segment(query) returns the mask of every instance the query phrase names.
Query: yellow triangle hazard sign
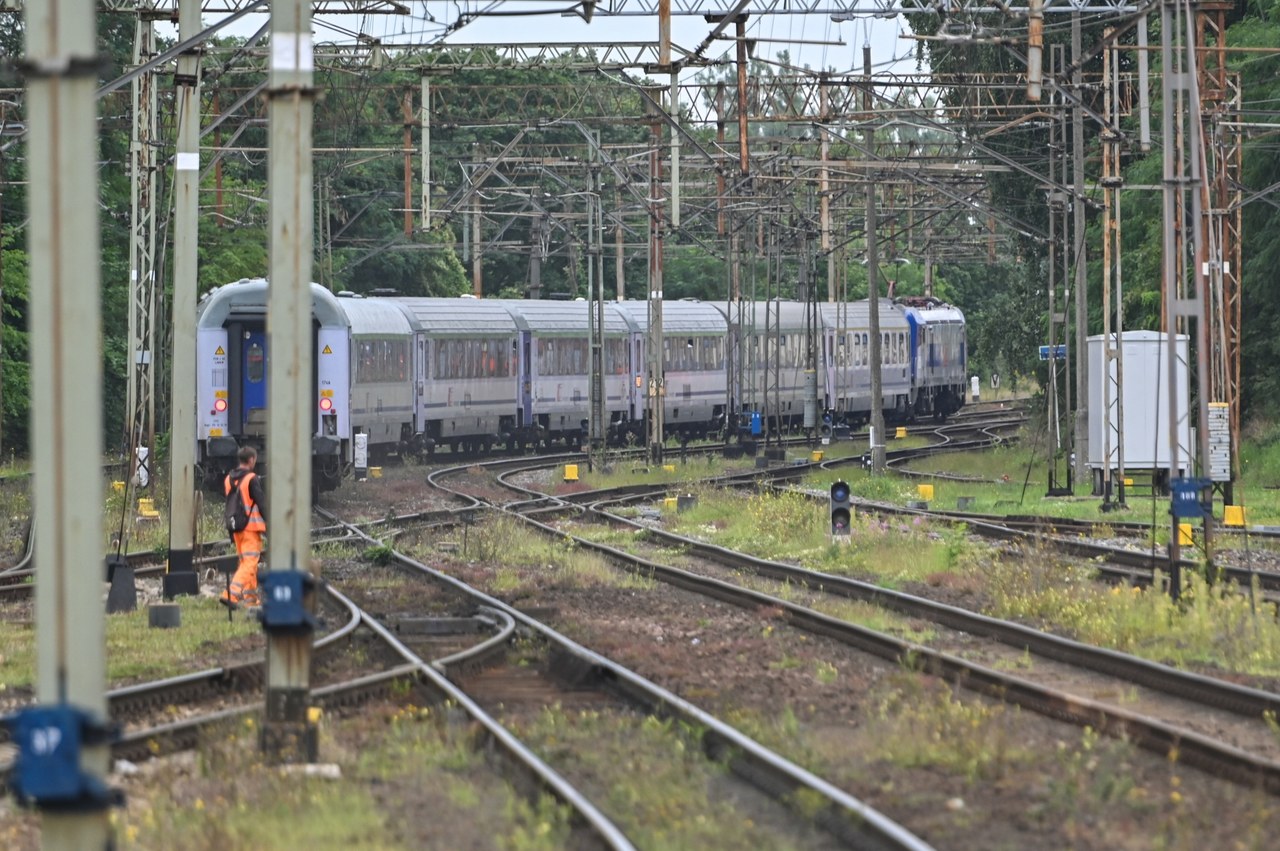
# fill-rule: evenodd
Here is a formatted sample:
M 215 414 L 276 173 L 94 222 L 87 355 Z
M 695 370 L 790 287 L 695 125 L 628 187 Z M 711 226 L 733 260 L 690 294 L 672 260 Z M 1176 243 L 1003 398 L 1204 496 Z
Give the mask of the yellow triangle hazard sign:
M 225 356 L 225 352 L 222 346 L 220 346 L 216 349 L 215 354 L 217 356 Z
M 333 353 L 330 345 L 326 344 L 326 345 L 322 351 L 322 354 L 331 354 Z

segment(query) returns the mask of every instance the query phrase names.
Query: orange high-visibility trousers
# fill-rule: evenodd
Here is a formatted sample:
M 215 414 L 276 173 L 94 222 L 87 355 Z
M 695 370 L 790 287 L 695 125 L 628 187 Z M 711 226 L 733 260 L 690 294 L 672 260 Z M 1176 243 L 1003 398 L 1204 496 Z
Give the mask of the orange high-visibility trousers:
M 246 530 L 232 533 L 239 559 L 238 567 L 231 581 L 229 601 L 235 603 L 247 602 L 257 604 L 258 568 L 262 550 L 262 533 L 256 530 Z M 228 596 L 225 591 L 222 596 Z

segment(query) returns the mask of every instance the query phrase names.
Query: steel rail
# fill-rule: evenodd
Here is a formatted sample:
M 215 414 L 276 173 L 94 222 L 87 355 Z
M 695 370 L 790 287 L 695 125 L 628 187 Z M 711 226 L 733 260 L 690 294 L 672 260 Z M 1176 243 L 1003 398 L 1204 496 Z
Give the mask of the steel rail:
M 126 733 L 111 746 L 114 758 L 142 761 L 159 756 L 196 748 L 210 729 L 228 725 L 240 719 L 256 717 L 262 710 L 261 704 L 248 704 Z M 316 688 L 311 691 L 311 699 L 324 708 L 353 705 L 377 697 L 390 698 L 395 696 L 397 684 L 417 677 L 417 667 L 413 665 L 402 665 L 390 670 L 360 677 L 341 683 Z
M 1170 695 L 1256 719 L 1269 712 L 1280 716 L 1280 695 L 1187 671 L 1117 651 L 1101 648 L 1013 622 L 854 579 L 753 556 L 635 522 L 606 510 L 608 505 L 626 502 L 627 498 L 600 502 L 587 510 L 611 522 L 641 529 L 650 536 L 679 546 L 694 555 L 728 567 L 746 569 L 769 578 L 801 584 L 809 589 L 869 603 L 904 615 L 925 619 L 961 632 L 988 638 L 1044 658 L 1118 677 Z
M 515 620 L 503 611 L 484 606 L 480 608 L 480 617 L 489 621 L 499 628 L 494 634 L 479 644 L 430 662 L 432 667 L 442 674 L 446 674 L 450 668 L 460 668 L 467 665 L 477 665 L 497 654 L 504 651 L 507 644 L 513 636 L 516 628 Z
M 815 634 L 822 635 L 894 663 L 919 669 L 996 699 L 1012 703 L 1044 715 L 1136 742 L 1139 746 L 1164 756 L 1177 752 L 1180 761 L 1242 785 L 1261 786 L 1271 793 L 1280 794 L 1280 762 L 1260 758 L 1243 750 L 1191 731 L 1133 712 L 1035 683 L 928 647 L 865 628 L 764 593 L 655 562 L 609 546 L 575 536 L 527 517 L 522 520 L 553 536 L 602 555 L 643 575 L 657 578 L 677 587 L 753 611 L 775 607 L 785 613 L 788 623 Z
M 820 824 L 856 847 L 874 849 L 927 849 L 931 847 L 898 824 L 863 802 L 776 753 L 684 699 L 564 636 L 559 632 L 499 600 L 401 553 L 394 553 L 394 561 L 472 597 L 489 607 L 506 613 L 525 627 L 599 673 L 603 681 L 610 682 L 620 693 L 657 714 L 672 716 L 703 729 L 709 742 L 723 752 L 736 753 L 734 768 L 774 797 L 781 797 L 780 791 L 794 792 L 807 789 L 828 803 L 816 819 Z
M 620 829 L 578 790 L 437 669 L 423 660 L 373 617 L 361 610 L 361 621 L 399 653 L 424 681 L 438 693 L 459 707 L 481 726 L 491 741 L 537 779 L 537 783 L 574 810 L 607 847 L 623 851 L 634 851 L 635 847 Z M 500 604 L 489 608 L 512 617 L 512 611 Z M 330 592 L 341 597 L 335 588 Z
M 112 689 L 106 694 L 109 713 L 114 719 L 144 712 L 151 707 L 209 699 L 213 697 L 252 691 L 260 688 L 263 682 L 263 662 L 257 661 L 216 667 L 182 674 L 172 677 Z M 344 596 L 330 594 L 330 598 L 340 609 L 346 611 L 347 619 L 342 626 L 317 638 L 313 646 L 318 650 L 332 650 L 341 641 L 351 636 L 361 623 L 360 612 Z M 0 741 L 8 741 L 8 732 L 0 728 Z
M 1045 533 L 1032 529 L 1017 528 L 999 523 L 976 520 L 962 520 L 937 513 L 936 519 L 952 522 L 963 522 L 969 530 L 984 537 L 1000 540 L 1023 541 L 1050 546 L 1064 553 L 1086 559 L 1101 559 L 1105 562 L 1091 565 L 1093 569 L 1109 579 L 1146 585 L 1154 582 L 1156 571 L 1162 570 L 1170 564 L 1167 555 Z M 1280 573 L 1221 565 L 1216 568 L 1220 576 L 1246 588 L 1256 583 L 1261 590 L 1280 591 Z M 934 512 L 856 499 L 852 501 L 857 508 L 874 513 L 935 518 Z M 1183 570 L 1199 570 L 1200 563 L 1184 558 L 1177 561 Z M 816 500 L 824 496 L 807 491 L 808 496 Z M 1145 572 L 1141 577 L 1132 573 L 1135 568 Z

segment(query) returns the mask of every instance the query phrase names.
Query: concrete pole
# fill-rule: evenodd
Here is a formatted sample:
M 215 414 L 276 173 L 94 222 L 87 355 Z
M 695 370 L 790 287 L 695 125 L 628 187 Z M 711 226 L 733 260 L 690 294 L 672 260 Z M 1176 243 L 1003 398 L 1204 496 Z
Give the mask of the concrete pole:
M 723 80 L 716 84 L 716 136 L 717 150 L 723 152 L 725 141 L 725 84 Z M 726 183 L 723 169 L 719 169 L 716 176 L 717 196 L 717 235 L 722 238 L 726 235 L 726 213 L 725 209 L 726 199 L 725 195 Z
M 315 410 L 313 305 L 310 286 L 314 248 L 314 217 L 312 160 L 313 80 L 314 63 L 310 0 L 277 0 L 272 5 L 269 95 L 270 290 L 268 303 L 269 365 L 268 444 L 271 456 L 268 499 L 272 570 L 314 571 L 310 549 L 310 522 L 312 491 L 311 451 Z M 266 707 L 262 744 L 267 757 L 287 762 L 314 759 L 314 727 L 308 720 L 312 647 L 311 633 L 284 634 L 268 633 Z M 314 593 L 306 604 L 314 612 Z
M 605 361 L 603 232 L 603 180 L 600 168 L 593 163 L 592 174 L 592 212 L 589 218 L 590 235 L 589 239 L 590 251 L 589 272 L 589 309 L 594 316 L 593 356 L 591 394 L 592 410 L 592 427 L 591 444 L 593 452 L 602 453 L 606 447 L 608 415 L 604 385 Z M 592 149 L 593 162 L 598 158 L 598 147 Z
M 1212 389 L 1210 357 L 1208 250 L 1204 228 L 1206 197 L 1205 180 L 1204 126 L 1197 68 L 1195 25 L 1197 0 L 1187 0 L 1178 6 L 1184 17 L 1184 68 L 1188 103 L 1186 139 L 1188 143 L 1189 191 L 1191 206 L 1188 230 L 1192 233 L 1192 299 L 1196 307 L 1187 313 L 1196 322 L 1196 333 L 1192 341 L 1196 348 L 1196 411 L 1192 420 L 1196 425 L 1195 445 L 1189 447 L 1188 472 L 1196 470 L 1207 480 L 1208 474 L 1210 445 L 1208 415 Z M 1214 562 L 1213 521 L 1210 513 L 1202 519 L 1202 537 L 1206 576 L 1211 584 L 1217 581 L 1217 571 Z
M 923 285 L 924 295 L 927 299 L 933 297 L 933 279 L 934 273 L 933 250 L 933 234 L 932 225 L 926 227 L 925 243 L 924 250 L 924 270 Z
M 4 373 L 3 366 L 4 358 L 3 335 L 4 324 L 3 320 L 4 290 L 3 265 L 3 254 L 4 248 L 2 236 L 3 232 L 3 200 L 6 177 L 4 166 L 3 152 L 0 152 L 0 464 L 2 464 L 3 448 L 3 429 L 4 409 L 3 405 Z M 6 105 L 0 102 L 0 131 L 4 127 L 7 117 L 5 113 Z
M 1070 219 L 1066 209 L 1067 192 L 1061 194 L 1061 237 L 1055 236 L 1056 243 L 1061 246 L 1060 261 L 1061 285 L 1063 289 L 1062 311 L 1054 317 L 1062 331 L 1062 344 L 1067 348 L 1062 370 L 1062 386 L 1063 404 L 1060 410 L 1059 420 L 1071 416 L 1074 410 L 1072 360 L 1075 343 L 1071 338 L 1069 318 L 1071 281 Z M 1057 112 L 1058 131 L 1057 136 L 1062 147 L 1059 161 L 1061 168 L 1061 184 L 1065 186 L 1067 181 L 1066 145 L 1068 136 L 1067 115 L 1063 96 L 1059 92 L 1054 98 L 1061 108 Z M 1066 66 L 1065 45 L 1052 45 L 1053 62 L 1057 73 L 1062 73 Z M 1076 468 L 1071 459 L 1074 452 L 1073 447 L 1068 454 L 1070 472 L 1068 483 L 1074 488 Z M 1074 437 L 1074 422 L 1070 426 Z
M 1113 246 L 1113 208 L 1119 207 L 1114 181 L 1117 176 L 1114 162 L 1118 152 L 1109 134 L 1103 138 L 1102 151 L 1103 216 L 1102 301 L 1102 365 L 1101 410 L 1098 415 L 1101 419 L 1103 444 L 1102 449 L 1101 494 L 1105 511 L 1111 501 L 1113 488 L 1112 463 L 1112 420 L 1111 411 L 1113 386 L 1110 373 L 1113 350 L 1111 314 L 1111 290 L 1113 253 L 1118 257 L 1118 246 Z M 1108 48 L 1103 55 L 1104 118 L 1111 121 L 1113 103 L 1111 97 L 1112 51 Z M 1109 27 L 1104 34 L 1104 38 L 1110 35 Z M 1123 407 L 1123 399 L 1118 404 Z
M 1062 446 L 1059 411 L 1058 368 L 1056 353 L 1057 337 L 1056 330 L 1058 325 L 1056 300 L 1058 251 L 1057 229 L 1058 197 L 1056 167 L 1058 159 L 1058 121 L 1052 117 L 1049 122 L 1048 191 L 1047 195 L 1048 217 L 1048 232 L 1051 236 L 1047 243 L 1048 291 L 1048 330 L 1047 339 L 1051 355 L 1048 361 L 1048 443 L 1050 447 L 1048 466 L 1048 492 L 1052 495 L 1059 487 L 1057 480 L 1059 456 Z M 1059 105 L 1056 92 L 1051 95 L 1050 111 L 1052 115 Z M 1049 64 L 1050 77 L 1055 73 L 1054 62 L 1056 51 L 1050 53 Z
M 527 297 L 532 300 L 541 299 L 542 234 L 543 226 L 542 216 L 539 212 L 531 222 L 530 243 L 530 257 L 529 270 L 530 280 Z
M 866 179 L 866 242 L 869 312 L 869 349 L 871 376 L 871 412 L 870 451 L 873 472 L 882 473 L 885 468 L 885 429 L 882 382 L 882 355 L 879 307 L 876 187 L 874 180 Z M 867 122 L 864 134 L 867 150 L 875 152 L 875 140 L 871 122 L 873 114 L 871 49 L 869 45 L 863 45 L 863 62 L 866 85 L 863 95 L 863 120 Z
M 616 213 L 614 233 L 615 245 L 615 299 L 620 302 L 625 300 L 625 269 L 624 246 L 623 212 L 621 190 L 620 186 L 615 185 L 614 204 Z
M 1184 186 L 1178 163 L 1176 140 L 1180 138 L 1174 117 L 1177 101 L 1183 92 L 1178 84 L 1178 53 L 1176 49 L 1175 28 L 1178 22 L 1177 5 L 1169 0 L 1161 3 L 1161 57 L 1162 103 L 1161 107 L 1163 180 L 1162 201 L 1164 236 L 1162 247 L 1162 287 L 1165 311 L 1167 380 L 1166 393 L 1169 425 L 1169 475 L 1171 483 L 1176 475 L 1179 463 L 1179 433 L 1178 384 L 1177 311 L 1174 305 L 1180 297 L 1182 265 L 1176 232 L 1180 225 L 1179 213 Z M 1168 546 L 1170 573 L 1170 596 L 1176 600 L 1180 598 L 1181 585 L 1178 517 L 1171 517 L 1172 528 Z M 1184 75 L 1189 69 L 1181 68 Z
M 174 216 L 174 289 L 172 311 L 173 341 L 171 395 L 171 435 L 185 437 L 196 433 L 196 361 L 195 350 L 198 279 L 198 231 L 200 160 L 199 146 L 201 113 L 199 49 L 194 49 L 178 57 L 176 84 L 177 144 L 175 159 Z M 170 440 L 170 491 L 169 564 L 163 583 L 164 597 L 199 593 L 199 584 L 193 561 L 195 537 L 195 460 L 185 439 Z M 185 41 L 201 32 L 201 0 L 179 0 L 179 39 Z
M 1083 88 L 1081 63 L 1082 47 L 1081 19 L 1079 12 L 1073 12 L 1071 33 L 1073 70 L 1071 86 L 1076 98 L 1073 113 L 1073 226 L 1075 279 L 1076 409 L 1074 436 L 1074 448 L 1076 456 L 1076 481 L 1080 480 L 1087 468 L 1089 407 L 1087 357 L 1088 314 L 1087 307 L 1087 278 L 1084 189 L 1084 117 L 1082 103 Z
M 671 227 L 674 231 L 680 227 L 680 210 L 681 204 L 680 181 L 681 151 L 681 134 L 678 128 L 674 126 L 670 129 L 671 137 L 671 161 L 670 165 L 671 179 L 670 216 Z M 679 73 L 673 72 L 670 76 L 669 113 L 675 122 L 679 122 Z
M 654 114 L 651 123 L 649 266 L 647 364 L 648 370 L 647 405 L 649 461 L 657 465 L 663 461 L 663 449 L 665 388 L 662 303 L 663 297 L 663 261 L 664 250 L 661 191 L 661 158 L 659 151 L 661 128 L 659 116 Z
M 430 88 L 429 77 L 422 75 L 420 85 L 420 119 L 421 141 L 421 219 L 423 232 L 431 228 L 431 181 L 430 158 Z
M 403 139 L 402 143 L 403 153 L 403 193 L 404 197 L 403 232 L 405 236 L 412 236 L 414 219 L 414 212 L 412 208 L 412 176 L 412 166 L 413 152 L 412 143 L 413 115 L 412 93 L 410 89 L 406 89 L 402 99 Z
M 821 134 L 820 149 L 820 247 L 826 258 L 827 272 L 827 300 L 830 304 L 835 302 L 836 271 L 835 258 L 832 248 L 829 170 L 830 136 L 826 131 L 826 124 L 830 119 L 829 96 L 829 89 L 824 80 L 819 80 Z
M 473 196 L 472 233 L 472 243 L 471 250 L 473 295 L 477 298 L 483 298 L 483 282 L 481 238 L 481 216 L 480 195 L 477 190 Z
M 135 475 L 143 462 L 147 468 L 147 490 L 154 488 L 154 462 L 151 456 L 144 463 L 137 449 L 143 446 L 154 452 L 154 377 L 153 364 L 156 311 L 155 223 L 156 197 L 155 139 L 156 135 L 156 80 L 154 74 L 141 74 L 132 83 L 133 124 L 130 148 L 131 207 L 130 230 L 130 274 L 127 363 L 128 377 L 124 442 L 131 461 L 130 475 Z M 136 24 L 133 60 L 135 67 L 149 61 L 155 53 L 153 21 L 140 17 Z
M 1140 126 L 1139 146 L 1143 153 L 1149 152 L 1151 145 L 1151 119 L 1149 62 L 1148 43 L 1149 15 L 1144 14 L 1137 28 L 1138 56 L 1138 73 L 1139 77 L 1138 88 Z
M 750 165 L 748 143 L 747 80 L 747 68 L 748 62 L 746 37 L 745 32 L 747 17 L 746 13 L 738 15 L 735 21 L 736 55 L 739 153 L 742 187 L 738 195 L 746 195 L 750 174 Z
M 93 0 L 28 0 L 25 9 L 27 74 L 28 166 L 31 185 L 40 189 L 29 193 L 30 317 L 33 428 L 34 516 L 37 525 L 35 619 L 37 629 L 36 698 L 41 705 L 66 703 L 102 718 L 106 717 L 102 575 L 102 508 L 97 484 L 102 452 L 97 123 L 95 92 L 97 80 L 96 9 Z M 41 847 L 55 851 L 109 848 L 113 841 L 106 807 L 80 811 L 46 811 L 41 822 Z M 103 780 L 109 768 L 109 747 L 105 744 L 82 747 L 79 766 L 86 774 Z

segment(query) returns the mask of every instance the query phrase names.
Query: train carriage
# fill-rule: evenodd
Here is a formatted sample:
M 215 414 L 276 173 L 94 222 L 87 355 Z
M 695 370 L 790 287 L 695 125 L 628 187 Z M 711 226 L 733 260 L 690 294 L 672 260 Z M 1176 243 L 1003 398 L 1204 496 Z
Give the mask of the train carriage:
M 682 300 L 664 302 L 662 319 L 664 376 L 665 380 L 664 416 L 666 436 L 677 435 L 684 439 L 703 436 L 724 428 L 727 396 L 726 379 L 726 349 L 727 327 L 724 314 L 709 303 Z M 648 301 L 614 302 L 614 308 L 628 317 L 634 329 L 630 346 L 635 390 L 632 399 L 632 420 L 643 427 L 648 389 L 647 349 L 649 324 Z
M 404 305 L 381 299 L 369 299 L 347 292 L 338 293 L 340 304 L 350 323 L 352 384 L 350 413 L 352 434 L 366 434 L 370 452 L 376 454 L 398 451 L 409 444 L 417 434 L 415 396 L 416 377 L 413 356 L 415 325 Z
M 268 282 L 261 278 L 241 280 L 212 290 L 201 299 L 197 309 L 197 462 L 208 485 L 218 488 L 227 471 L 236 465 L 237 448 L 242 445 L 253 445 L 262 452 L 262 463 L 269 466 L 270 448 L 266 445 L 267 421 L 269 342 L 266 326 Z M 313 323 L 313 370 L 310 380 L 314 388 L 312 447 L 313 481 L 321 490 L 336 487 L 351 456 L 349 320 L 334 295 L 315 283 L 311 284 Z
M 743 413 L 758 412 L 763 415 L 766 428 L 775 431 L 802 424 L 806 391 L 808 319 L 804 302 L 773 300 L 768 302 L 742 302 L 736 306 L 727 302 L 716 302 L 715 307 L 733 330 L 740 363 L 729 378 L 738 410 Z
M 825 357 L 823 372 L 827 408 L 837 420 L 851 425 L 866 422 L 871 408 L 870 327 L 869 303 L 864 300 L 850 303 L 824 303 L 819 306 L 822 319 Z M 886 415 L 892 419 L 904 419 L 910 416 L 914 399 L 911 359 L 911 326 L 904 311 L 890 300 L 881 298 L 879 314 L 881 337 L 881 396 Z
M 531 351 L 521 347 L 516 320 L 500 301 L 468 298 L 395 298 L 407 312 L 415 326 L 416 392 L 418 403 L 416 443 L 428 453 L 445 444 L 453 450 L 482 451 L 496 443 L 514 441 L 530 421 L 531 412 L 521 399 L 526 390 L 519 380 Z
M 503 302 L 517 324 L 521 349 L 531 353 L 524 363 L 528 375 L 522 373 L 522 388 L 527 387 L 527 398 L 521 397 L 522 420 L 534 429 L 519 436 L 523 442 L 564 440 L 566 446 L 580 446 L 587 433 L 590 409 L 589 394 L 590 342 L 587 335 L 589 304 L 585 301 L 508 300 Z M 628 375 L 631 369 L 627 343 L 633 326 L 624 315 L 607 305 L 604 311 L 604 386 L 606 421 L 614 431 L 628 419 Z

